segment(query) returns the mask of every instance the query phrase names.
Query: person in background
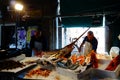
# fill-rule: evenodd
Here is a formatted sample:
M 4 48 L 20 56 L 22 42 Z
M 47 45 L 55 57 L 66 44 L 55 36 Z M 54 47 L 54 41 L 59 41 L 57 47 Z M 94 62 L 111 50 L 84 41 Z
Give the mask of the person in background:
M 38 29 L 34 32 L 34 34 L 31 38 L 30 43 L 30 47 L 32 50 L 32 56 L 35 56 L 36 54 L 42 52 L 40 51 L 45 51 L 47 47 L 46 40 L 44 36 L 42 34 L 42 30 Z
M 98 44 L 98 40 L 97 40 L 95 36 L 94 38 L 94 33 L 92 31 L 88 31 L 87 36 L 85 36 L 85 37 L 81 44 L 79 48 L 78 49 L 80 53 L 82 49 L 81 50 L 82 46 L 83 48 L 84 55 L 86 55 L 92 50 L 94 50 L 96 52 Z M 84 44 L 84 47 L 83 46 Z
M 118 36 L 118 46 L 120 49 L 120 33 Z M 120 53 L 120 52 L 119 51 L 119 53 Z

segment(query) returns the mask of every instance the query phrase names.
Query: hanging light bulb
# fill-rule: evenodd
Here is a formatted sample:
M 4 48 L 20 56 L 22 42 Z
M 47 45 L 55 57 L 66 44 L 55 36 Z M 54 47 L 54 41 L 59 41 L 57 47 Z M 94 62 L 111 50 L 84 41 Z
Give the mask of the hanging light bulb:
M 19 3 L 16 3 L 15 5 L 15 9 L 19 11 L 23 10 L 23 5 Z

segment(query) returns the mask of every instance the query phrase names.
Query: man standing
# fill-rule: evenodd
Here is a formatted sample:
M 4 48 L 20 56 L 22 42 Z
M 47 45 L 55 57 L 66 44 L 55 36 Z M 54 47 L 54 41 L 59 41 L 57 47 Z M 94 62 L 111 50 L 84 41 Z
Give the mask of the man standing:
M 92 31 L 88 31 L 87 36 L 85 36 L 85 37 L 81 44 L 79 48 L 78 47 L 79 52 L 81 52 L 81 48 L 83 47 L 84 44 L 83 52 L 85 56 L 86 55 L 92 50 L 94 50 L 96 52 L 98 44 L 98 40 L 97 40 L 95 36 L 94 38 L 94 33 Z
M 39 53 L 41 53 L 41 51 L 44 51 L 48 49 L 46 49 L 47 47 L 47 43 L 45 38 L 42 34 L 42 31 L 39 29 L 37 29 L 34 34 L 31 38 L 30 43 L 30 47 L 32 50 L 32 56 L 34 56 Z

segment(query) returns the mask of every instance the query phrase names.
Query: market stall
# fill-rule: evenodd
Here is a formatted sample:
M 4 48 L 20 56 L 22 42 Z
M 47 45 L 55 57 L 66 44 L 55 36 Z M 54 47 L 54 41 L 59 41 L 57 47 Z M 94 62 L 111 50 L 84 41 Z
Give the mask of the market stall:
M 33 57 L 26 57 L 25 54 L 21 54 L 14 56 L 8 57 L 10 58 L 2 59 L 0 62 L 0 79 L 8 80 L 8 79 L 12 80 L 21 79 L 32 79 L 51 80 L 74 80 L 87 79 L 87 80 L 96 78 L 101 79 L 109 78 L 114 79 L 118 79 L 120 74 L 120 55 L 116 55 L 114 58 L 110 55 L 103 54 L 99 54 L 97 53 L 93 50 L 89 53 L 86 55 L 81 55 L 73 54 L 68 57 L 64 57 L 68 54 L 73 50 L 75 42 L 89 29 L 87 29 L 84 33 L 73 42 L 70 44 L 58 50 L 50 51 L 43 51 L 39 52 Z M 6 75 L 10 77 L 11 78 L 6 77 L 8 78 L 5 77 Z M 99 74 L 101 75 L 98 75 Z
M 95 58 L 91 57 L 90 61 L 89 61 L 88 57 L 91 55 L 86 56 L 86 57 L 83 63 L 80 62 L 83 60 L 83 56 L 79 56 L 79 58 L 77 58 L 76 63 L 72 63 L 74 62 L 72 57 L 73 55 L 69 58 L 67 59 L 58 60 L 56 61 L 52 60 L 54 59 L 50 60 L 47 55 L 47 58 L 45 55 L 41 57 L 37 57 L 40 59 L 36 60 L 35 60 L 37 64 L 37 65 L 27 71 L 24 71 L 24 73 L 20 73 L 18 76 L 19 78 L 24 79 L 34 79 L 51 80 L 64 80 L 62 79 L 69 80 L 74 80 L 87 79 L 89 79 L 87 80 L 96 78 L 99 79 L 108 79 L 106 78 L 113 79 L 118 79 L 119 77 L 120 66 L 117 64 L 115 68 L 113 67 L 110 68 L 111 61 L 115 60 L 116 59 L 111 59 L 111 56 L 109 55 L 100 54 L 96 54 L 96 57 L 98 61 L 98 64 L 94 62 L 93 63 L 93 64 L 90 63 L 91 60 L 95 60 Z M 89 53 L 93 56 L 94 52 Z M 119 57 L 118 55 L 116 58 Z M 53 55 L 49 56 L 50 57 Z M 81 60 L 78 60 L 80 59 L 81 59 Z M 109 70 L 108 68 L 109 66 Z
M 103 79 L 107 78 L 114 79 L 118 79 L 119 77 L 120 68 L 119 61 L 120 63 L 119 55 L 112 59 L 110 55 L 98 54 L 97 55 L 94 51 L 90 51 L 92 52 L 88 54 L 90 55 L 85 56 L 81 55 L 77 56 L 76 54 L 70 56 L 70 58 L 68 58 L 58 57 L 52 56 L 56 54 L 43 54 L 42 56 L 28 57 L 27 57 L 23 54 L 7 59 L 3 62 L 1 60 L 0 64 L 4 64 L 4 65 L 0 66 L 0 79 L 8 80 L 25 79 L 33 79 L 50 80 L 64 80 L 62 79 L 68 80 L 72 80 L 89 79 L 95 79 L 93 78 Z M 113 65 L 115 66 L 111 66 L 111 64 Z M 7 77 L 4 76 L 8 75 L 7 76 Z M 92 64 L 91 62 L 92 60 Z M 5 64 L 5 67 L 4 66 Z M 98 75 L 99 74 L 101 75 Z

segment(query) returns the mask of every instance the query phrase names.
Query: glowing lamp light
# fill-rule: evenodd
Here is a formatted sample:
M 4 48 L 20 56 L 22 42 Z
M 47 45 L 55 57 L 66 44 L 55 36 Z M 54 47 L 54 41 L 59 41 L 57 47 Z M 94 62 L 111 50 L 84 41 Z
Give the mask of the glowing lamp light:
M 18 3 L 16 4 L 15 5 L 15 9 L 19 11 L 23 10 L 23 5 L 19 3 Z

